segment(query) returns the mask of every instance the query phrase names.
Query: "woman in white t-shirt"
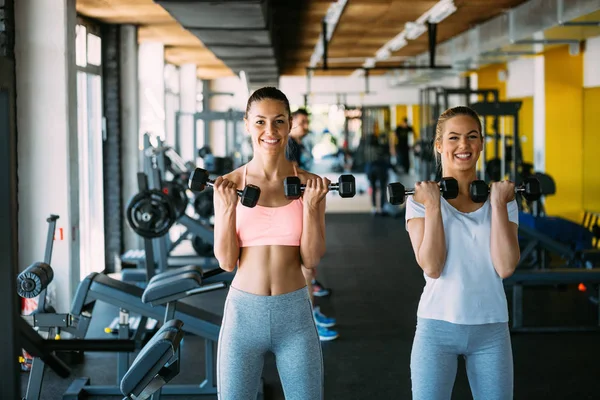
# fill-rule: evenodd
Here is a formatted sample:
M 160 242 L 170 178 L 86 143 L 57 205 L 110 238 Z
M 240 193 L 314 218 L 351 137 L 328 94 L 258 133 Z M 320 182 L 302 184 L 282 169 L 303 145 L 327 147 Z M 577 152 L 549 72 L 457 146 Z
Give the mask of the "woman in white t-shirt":
M 411 375 L 413 400 L 450 399 L 457 370 L 458 357 L 463 355 L 471 389 L 474 399 L 498 400 L 513 399 L 513 365 L 506 297 L 501 280 L 513 274 L 520 256 L 518 241 L 518 213 L 514 183 L 507 181 L 491 183 L 489 197 L 485 203 L 474 203 L 469 196 L 469 184 L 477 179 L 476 165 L 484 144 L 480 119 L 476 112 L 467 107 L 455 107 L 444 112 L 437 121 L 434 152 L 444 177 L 454 177 L 459 183 L 459 196 L 449 201 L 441 197 L 438 182 L 420 182 L 415 185 L 415 194 L 407 198 L 406 223 L 417 262 L 423 270 L 426 284 L 419 303 L 417 315 L 417 326 L 411 357 Z

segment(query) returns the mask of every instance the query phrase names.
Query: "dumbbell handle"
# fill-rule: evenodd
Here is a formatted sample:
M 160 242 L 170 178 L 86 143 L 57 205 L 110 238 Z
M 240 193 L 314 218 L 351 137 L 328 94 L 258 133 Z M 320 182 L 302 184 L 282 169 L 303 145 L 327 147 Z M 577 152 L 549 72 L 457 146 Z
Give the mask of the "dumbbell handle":
M 214 180 L 208 180 L 206 184 L 209 186 L 214 188 Z M 240 196 L 244 195 L 243 194 L 243 191 L 238 189 L 236 189 L 237 194 Z
M 406 196 L 410 195 L 414 195 L 415 193 L 415 188 L 410 188 L 412 189 L 405 189 L 405 194 Z M 444 191 L 443 187 L 440 187 L 440 192 L 442 192 Z
M 339 186 L 340 187 L 339 183 L 332 183 L 328 185 L 328 189 L 331 190 L 339 190 Z M 300 185 L 301 190 L 304 190 L 306 187 L 305 183 Z
M 520 192 L 526 192 L 526 190 L 525 186 L 522 185 L 520 186 L 515 187 L 515 193 Z M 488 194 L 490 194 L 491 187 L 489 185 L 487 190 L 488 192 Z

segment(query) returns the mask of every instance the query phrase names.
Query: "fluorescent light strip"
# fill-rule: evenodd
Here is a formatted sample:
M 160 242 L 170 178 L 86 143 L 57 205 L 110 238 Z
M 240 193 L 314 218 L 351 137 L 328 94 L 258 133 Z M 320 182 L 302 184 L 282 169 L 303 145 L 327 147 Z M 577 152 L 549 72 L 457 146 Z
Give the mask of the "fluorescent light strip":
M 391 53 L 399 50 L 407 45 L 407 40 L 414 40 L 427 31 L 427 29 L 425 25 L 427 21 L 434 23 L 439 23 L 457 10 L 453 0 L 441 0 L 422 15 L 415 21 L 406 23 L 404 30 L 397 35 L 378 50 L 374 58 L 367 58 L 363 66 L 365 68 L 371 68 L 375 66 L 376 61 L 382 61 L 390 58 Z
M 334 32 L 338 22 L 345 7 L 348 0 L 339 0 L 336 2 L 331 4 L 328 9 L 326 14 L 325 19 L 327 23 L 327 29 L 326 36 L 328 43 L 331 38 Z M 310 60 L 310 67 L 314 68 L 321 61 L 324 51 L 323 35 L 322 31 L 318 40 Z

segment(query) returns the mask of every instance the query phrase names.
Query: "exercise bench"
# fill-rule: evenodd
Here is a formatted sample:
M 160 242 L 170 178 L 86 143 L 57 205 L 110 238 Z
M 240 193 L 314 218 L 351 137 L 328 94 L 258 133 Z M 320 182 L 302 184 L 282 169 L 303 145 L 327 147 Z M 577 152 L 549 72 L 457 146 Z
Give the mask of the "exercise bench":
M 182 322 L 174 319 L 164 324 L 137 356 L 130 368 L 121 381 L 120 387 L 121 391 L 125 396 L 123 400 L 144 400 L 152 397 L 152 400 L 160 400 L 161 388 L 179 374 L 180 367 L 179 358 L 179 346 L 183 337 Z
M 554 268 L 550 269 L 526 270 L 518 270 L 510 277 L 504 280 L 504 286 L 512 286 L 513 291 L 512 296 L 512 319 L 511 332 L 571 332 L 594 331 L 600 330 L 600 304 L 598 307 L 598 317 L 596 326 L 570 326 L 528 327 L 523 325 L 523 286 L 546 286 L 563 285 L 584 283 L 593 284 L 600 284 L 600 268 L 585 269 L 565 268 Z M 600 285 L 597 293 L 600 297 Z

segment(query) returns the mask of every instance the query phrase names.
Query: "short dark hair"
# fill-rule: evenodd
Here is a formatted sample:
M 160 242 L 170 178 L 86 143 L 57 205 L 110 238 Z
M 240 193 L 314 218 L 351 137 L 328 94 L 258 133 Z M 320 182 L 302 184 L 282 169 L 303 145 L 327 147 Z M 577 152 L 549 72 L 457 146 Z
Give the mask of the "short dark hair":
M 278 89 L 274 87 L 265 87 L 255 90 L 248 100 L 247 104 L 246 113 L 245 117 L 247 118 L 250 109 L 253 103 L 267 99 L 276 100 L 283 102 L 289 115 L 291 115 L 290 106 L 289 101 L 283 92 Z
M 292 118 L 294 118 L 300 115 L 305 115 L 303 116 L 309 117 L 309 114 L 305 108 L 299 108 L 291 114 Z

